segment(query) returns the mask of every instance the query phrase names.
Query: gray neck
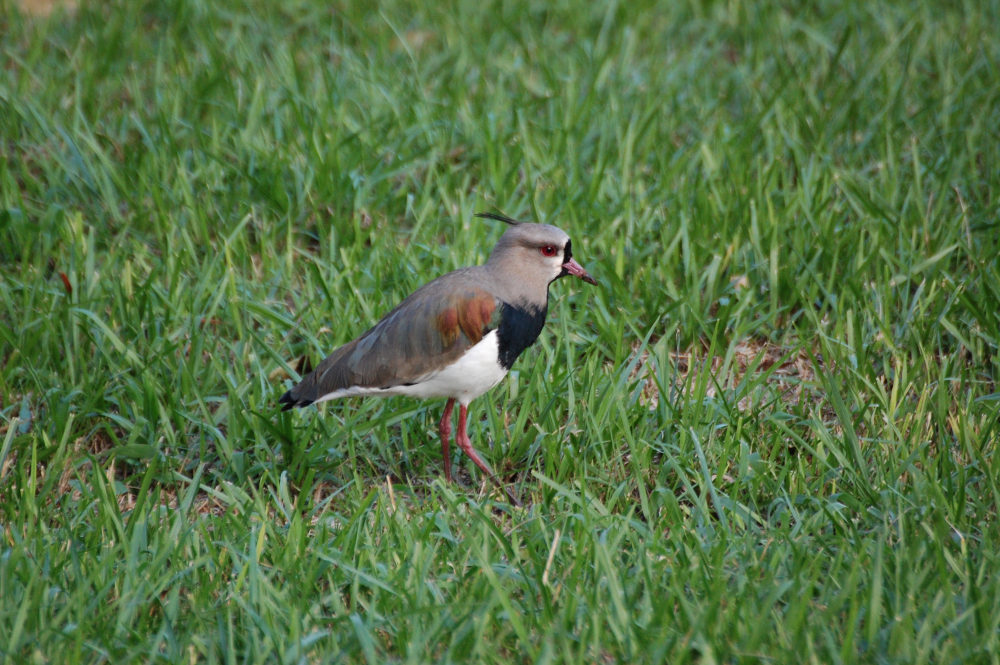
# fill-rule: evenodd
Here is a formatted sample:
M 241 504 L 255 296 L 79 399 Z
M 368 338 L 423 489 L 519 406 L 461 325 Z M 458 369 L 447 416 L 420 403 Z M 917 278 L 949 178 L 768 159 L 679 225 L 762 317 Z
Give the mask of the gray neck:
M 548 286 L 550 282 L 541 277 L 531 275 L 515 262 L 507 261 L 502 257 L 492 256 L 482 268 L 484 276 L 490 282 L 490 290 L 502 300 L 510 304 L 520 306 L 527 306 L 537 309 L 546 309 L 548 298 Z

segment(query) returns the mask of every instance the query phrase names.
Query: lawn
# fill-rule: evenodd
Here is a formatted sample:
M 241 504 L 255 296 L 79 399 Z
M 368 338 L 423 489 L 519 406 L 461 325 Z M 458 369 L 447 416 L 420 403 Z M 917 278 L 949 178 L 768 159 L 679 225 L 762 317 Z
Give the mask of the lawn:
M 87 2 L 47 13 L 0 0 L 0 661 L 14 663 L 999 663 L 1000 637 L 1000 2 L 651 3 L 453 2 Z M 353 399 L 282 413 L 276 401 L 305 367 L 359 334 L 419 285 L 446 271 L 484 261 L 504 226 L 472 215 L 492 210 L 557 225 L 572 236 L 574 256 L 598 279 L 597 287 L 566 279 L 552 284 L 547 327 L 504 382 L 471 404 L 469 429 L 476 447 L 526 505 L 517 509 L 453 447 L 458 483 L 445 483 L 436 429 L 444 401 Z

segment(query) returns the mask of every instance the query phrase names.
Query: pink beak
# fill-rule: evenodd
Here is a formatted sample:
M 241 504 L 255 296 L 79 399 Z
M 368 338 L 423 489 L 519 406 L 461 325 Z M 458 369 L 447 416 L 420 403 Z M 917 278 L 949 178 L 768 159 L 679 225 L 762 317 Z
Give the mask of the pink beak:
M 570 258 L 570 260 L 563 264 L 562 267 L 566 274 L 569 274 L 577 277 L 590 284 L 596 285 L 597 281 L 574 259 Z

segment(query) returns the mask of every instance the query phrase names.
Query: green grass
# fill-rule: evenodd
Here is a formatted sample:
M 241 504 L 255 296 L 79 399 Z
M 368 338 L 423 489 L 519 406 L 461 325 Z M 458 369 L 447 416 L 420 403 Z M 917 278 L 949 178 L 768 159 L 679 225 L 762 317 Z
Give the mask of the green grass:
M 383 3 L 376 11 L 344 3 L 96 2 L 46 18 L 25 16 L 4 0 L 0 31 L 0 661 L 22 663 L 179 662 L 996 663 L 1000 660 L 1000 390 L 1000 6 L 997 2 L 757 3 Z M 472 404 L 471 430 L 478 449 L 527 504 L 514 510 L 465 458 L 456 456 L 461 484 L 445 485 L 435 431 L 442 403 L 349 400 L 284 415 L 275 406 L 300 355 L 316 360 L 362 331 L 419 284 L 445 271 L 484 260 L 502 229 L 471 215 L 493 209 L 560 225 L 572 235 L 574 254 L 601 284 L 554 283 L 549 325 L 506 382 Z

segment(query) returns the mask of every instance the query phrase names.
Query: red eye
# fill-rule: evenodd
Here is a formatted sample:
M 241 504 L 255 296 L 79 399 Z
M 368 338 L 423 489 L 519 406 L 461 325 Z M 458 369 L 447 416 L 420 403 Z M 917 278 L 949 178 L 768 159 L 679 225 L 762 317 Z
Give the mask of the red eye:
M 557 251 L 556 247 L 551 245 L 542 246 L 540 250 L 543 255 L 547 257 L 551 257 L 556 255 Z

